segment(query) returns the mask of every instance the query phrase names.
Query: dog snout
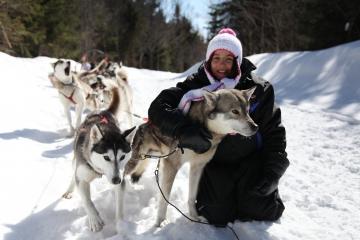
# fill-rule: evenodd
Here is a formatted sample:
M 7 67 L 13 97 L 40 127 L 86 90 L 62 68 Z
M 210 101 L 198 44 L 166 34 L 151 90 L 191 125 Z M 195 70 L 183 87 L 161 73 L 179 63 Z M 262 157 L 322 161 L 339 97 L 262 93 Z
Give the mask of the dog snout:
M 120 177 L 113 177 L 112 179 L 112 183 L 115 184 L 120 184 L 121 182 L 121 181 Z

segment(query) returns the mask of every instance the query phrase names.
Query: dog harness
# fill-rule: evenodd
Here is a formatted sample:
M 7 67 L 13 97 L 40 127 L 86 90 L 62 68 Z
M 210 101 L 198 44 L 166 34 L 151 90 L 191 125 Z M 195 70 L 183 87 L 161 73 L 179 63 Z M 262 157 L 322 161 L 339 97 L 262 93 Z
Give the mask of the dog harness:
M 74 104 L 76 105 L 77 104 L 73 98 L 73 96 L 75 92 L 76 88 L 75 87 L 70 96 L 66 96 L 64 93 L 60 92 L 63 96 L 69 100 Z
M 73 77 L 72 75 L 71 82 L 67 84 L 63 83 L 63 84 L 68 85 L 73 85 L 74 87 L 74 89 L 70 95 L 71 96 L 68 96 L 58 89 L 59 93 L 63 95 L 66 99 L 70 100 L 72 103 L 76 105 L 77 104 L 73 98 L 73 96 L 75 92 L 77 86 L 75 86 L 75 82 Z M 50 75 L 49 76 L 50 79 L 55 78 L 57 78 L 52 74 Z

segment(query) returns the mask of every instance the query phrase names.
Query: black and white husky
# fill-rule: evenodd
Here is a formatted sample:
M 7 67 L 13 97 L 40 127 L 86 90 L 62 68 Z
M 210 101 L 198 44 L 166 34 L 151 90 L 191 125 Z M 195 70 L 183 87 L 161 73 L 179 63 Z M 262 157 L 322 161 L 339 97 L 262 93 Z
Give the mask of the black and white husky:
M 63 196 L 65 198 L 70 198 L 75 186 L 76 186 L 80 195 L 86 212 L 88 216 L 89 226 L 91 231 L 99 231 L 103 228 L 104 223 L 93 203 L 90 194 L 90 183 L 96 178 L 105 175 L 109 183 L 113 184 L 116 197 L 116 220 L 122 219 L 122 204 L 120 196 L 122 194 L 120 185 L 124 167 L 130 158 L 131 144 L 132 138 L 135 132 L 133 128 L 122 132 L 119 127 L 119 124 L 115 117 L 118 110 L 120 101 L 118 90 L 116 87 L 112 92 L 113 97 L 110 105 L 107 110 L 99 112 L 91 113 L 80 126 L 76 132 L 74 146 L 74 158 L 73 163 L 74 173 L 69 187 L 67 191 Z
M 212 146 L 206 153 L 199 154 L 189 149 L 185 149 L 183 154 L 177 149 L 178 141 L 169 137 L 163 135 L 157 127 L 150 123 L 145 123 L 139 126 L 134 137 L 132 145 L 132 155 L 130 160 L 126 166 L 125 174 L 130 174 L 134 183 L 139 179 L 146 168 L 148 160 L 146 156 L 152 154 L 164 156 L 175 150 L 175 152 L 166 158 L 161 159 L 160 164 L 160 186 L 166 198 L 169 199 L 170 192 L 177 172 L 183 164 L 188 161 L 190 164 L 188 205 L 190 217 L 196 220 L 205 220 L 197 214 L 195 204 L 199 181 L 204 167 L 213 157 L 218 146 L 222 139 L 228 134 L 240 134 L 244 136 L 251 136 L 255 134 L 258 128 L 249 115 L 249 100 L 255 88 L 247 90 L 223 89 L 213 93 L 205 92 L 203 101 L 193 102 L 188 115 L 195 121 L 201 124 L 208 129 L 212 136 L 211 142 Z M 160 226 L 165 219 L 167 208 L 167 204 L 161 195 L 159 201 L 159 206 L 155 226 Z

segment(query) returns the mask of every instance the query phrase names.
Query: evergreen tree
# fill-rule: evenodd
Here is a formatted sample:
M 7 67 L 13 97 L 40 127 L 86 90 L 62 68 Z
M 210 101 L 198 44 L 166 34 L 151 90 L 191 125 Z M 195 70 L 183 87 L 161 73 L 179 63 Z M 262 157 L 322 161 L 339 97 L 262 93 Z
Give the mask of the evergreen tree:
M 180 6 L 178 6 L 176 19 L 167 21 L 160 7 L 161 0 L 107 0 L 103 1 L 91 0 L 76 0 L 72 1 L 60 0 L 0 0 L 0 50 L 22 56 L 33 56 L 44 55 L 59 58 L 71 58 L 79 61 L 83 53 L 96 49 L 102 50 L 114 60 L 121 60 L 127 65 L 136 67 L 174 71 L 183 71 L 204 57 L 205 43 L 200 34 L 192 29 L 191 22 L 180 14 Z
M 0 30 L 1 32 L 0 37 L 1 41 L 0 46 L 0 51 L 2 51 L 14 54 L 18 54 L 22 56 L 31 56 L 31 50 L 33 45 L 41 41 L 43 37 L 43 32 L 37 28 L 38 26 L 36 19 L 42 14 L 39 3 L 38 1 L 24 0 L 2 0 L 0 3 Z
M 44 14 L 42 20 L 46 32 L 45 36 L 45 41 L 41 45 L 39 54 L 44 55 L 56 57 L 62 57 L 78 59 L 80 52 L 79 42 L 80 37 L 79 16 L 78 12 L 80 7 L 76 1 L 58 0 L 50 0 L 44 2 Z
M 228 0 L 211 6 L 211 20 L 209 23 L 210 37 L 217 33 L 220 28 L 225 27 L 232 27 L 238 34 L 238 36 L 243 43 L 244 51 L 245 55 L 250 55 L 255 53 L 284 51 L 295 50 L 311 50 L 320 49 L 337 45 L 341 43 L 360 39 L 360 8 L 357 0 L 276 0 L 272 1 L 252 0 Z

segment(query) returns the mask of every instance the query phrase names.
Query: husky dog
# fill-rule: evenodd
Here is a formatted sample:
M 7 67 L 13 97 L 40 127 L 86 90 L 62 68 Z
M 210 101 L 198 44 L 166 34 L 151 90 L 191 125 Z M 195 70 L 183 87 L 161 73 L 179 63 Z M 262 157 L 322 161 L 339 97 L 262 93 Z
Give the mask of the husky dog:
M 91 231 L 99 231 L 103 228 L 104 223 L 91 200 L 90 191 L 90 182 L 96 178 L 105 175 L 109 183 L 116 185 L 114 189 L 116 197 L 116 220 L 122 219 L 122 203 L 120 202 L 121 188 L 120 189 L 121 178 L 124 168 L 130 157 L 131 146 L 130 145 L 135 132 L 134 128 L 126 130 L 122 133 L 118 126 L 118 122 L 115 117 L 120 101 L 116 88 L 112 90 L 113 99 L 108 109 L 100 112 L 91 113 L 80 126 L 76 134 L 74 144 L 74 158 L 73 162 L 74 172 L 71 182 L 67 191 L 63 196 L 65 198 L 70 198 L 76 184 L 86 212 L 88 216 L 89 226 Z
M 92 88 L 84 82 L 79 80 L 76 74 L 70 71 L 71 66 L 71 62 L 60 59 L 51 65 L 53 66 L 54 72 L 48 76 L 54 87 L 58 90 L 60 100 L 64 108 L 64 110 L 69 126 L 69 136 L 73 136 L 75 129 L 80 125 L 81 121 L 82 113 L 85 108 L 92 110 L 99 109 L 100 103 L 101 89 L 95 88 L 97 89 Z M 75 106 L 75 112 L 76 118 L 75 127 L 73 127 L 72 122 L 70 110 L 71 106 Z
M 126 82 L 128 81 L 128 74 L 123 65 L 121 61 L 119 63 L 110 61 L 106 66 L 104 70 L 104 75 L 106 74 L 110 77 L 116 77 L 117 79 L 121 79 Z
M 211 144 L 211 148 L 206 152 L 202 154 L 198 154 L 189 149 L 185 149 L 183 154 L 177 149 L 178 141 L 174 139 L 162 135 L 159 129 L 150 123 L 145 123 L 139 126 L 134 137 L 132 145 L 132 155 L 125 169 L 125 174 L 131 174 L 131 178 L 133 182 L 138 181 L 147 166 L 147 155 L 152 154 L 165 156 L 175 150 L 177 150 L 166 158 L 161 159 L 160 166 L 160 173 L 161 178 L 160 185 L 165 196 L 168 200 L 174 179 L 177 172 L 184 162 L 188 161 L 190 162 L 188 207 L 190 216 L 194 219 L 199 220 L 205 220 L 197 214 L 195 203 L 199 182 L 204 166 L 211 160 L 214 155 L 218 145 L 227 134 L 240 134 L 244 136 L 251 136 L 255 134 L 258 128 L 249 115 L 249 99 L 256 88 L 252 88 L 247 90 L 223 89 L 213 93 L 207 92 L 204 93 L 204 100 L 192 103 L 189 113 L 190 118 L 206 127 L 212 135 Z M 155 226 L 160 226 L 165 219 L 167 208 L 167 203 L 160 195 L 158 212 Z
M 96 81 L 91 81 L 90 83 L 92 88 L 99 88 L 102 90 L 101 95 L 99 94 L 99 98 L 101 96 L 101 108 L 103 108 L 108 107 L 111 101 L 112 97 L 112 90 L 113 88 L 117 88 L 120 95 L 120 99 L 122 99 L 123 98 L 122 94 L 123 95 L 118 86 L 113 80 L 104 76 L 99 74 L 100 75 L 96 75 Z M 121 100 L 120 103 L 120 107 L 122 103 L 122 101 Z
M 131 87 L 128 82 L 128 74 L 125 68 L 123 66 L 121 61 L 120 63 L 114 62 L 109 62 L 104 70 L 104 71 L 103 75 L 108 79 L 113 79 L 116 83 L 119 88 L 121 102 L 120 105 L 120 111 L 121 113 L 126 115 L 127 116 L 128 124 L 133 127 L 133 120 L 132 116 L 133 106 L 133 93 Z

